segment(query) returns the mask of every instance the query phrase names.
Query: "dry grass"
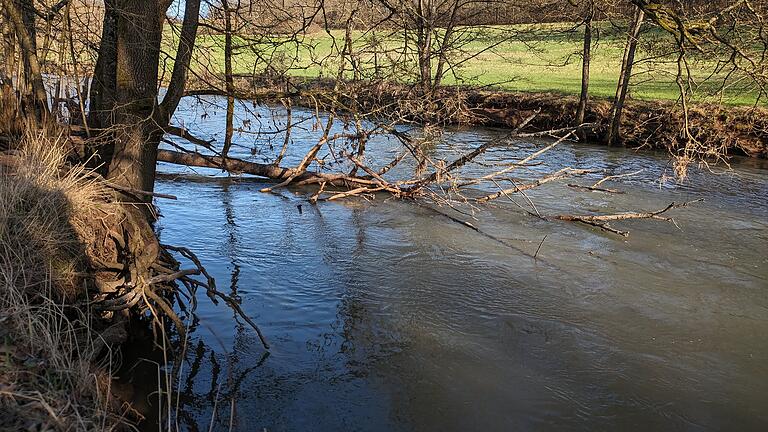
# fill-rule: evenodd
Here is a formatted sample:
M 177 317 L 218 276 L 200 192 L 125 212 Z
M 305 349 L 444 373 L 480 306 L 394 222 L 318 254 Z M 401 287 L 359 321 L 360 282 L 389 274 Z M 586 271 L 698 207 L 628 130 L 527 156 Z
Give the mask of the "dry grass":
M 124 424 L 119 403 L 110 398 L 111 368 L 113 356 L 87 307 L 73 307 L 86 298 L 85 253 L 83 234 L 87 232 L 88 219 L 110 210 L 102 186 L 87 179 L 84 167 L 65 168 L 65 139 L 27 132 L 13 157 L 0 161 L 0 289 L 0 430 L 111 430 Z

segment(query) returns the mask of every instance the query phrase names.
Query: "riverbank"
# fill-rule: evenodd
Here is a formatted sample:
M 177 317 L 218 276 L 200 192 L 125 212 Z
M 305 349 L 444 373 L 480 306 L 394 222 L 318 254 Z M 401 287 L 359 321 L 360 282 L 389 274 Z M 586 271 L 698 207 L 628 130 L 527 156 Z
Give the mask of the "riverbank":
M 116 285 L 109 280 L 107 267 L 117 261 L 119 238 L 109 236 L 122 226 L 130 226 L 129 210 L 113 201 L 112 192 L 90 176 L 90 171 L 81 165 L 70 165 L 66 162 L 70 145 L 66 135 L 43 132 L 27 132 L 21 140 L 13 143 L 11 151 L 0 154 L 0 302 L 0 430 L 121 430 L 137 423 L 144 415 L 116 394 L 126 386 L 115 380 L 121 364 L 120 346 L 129 339 L 129 322 L 134 318 L 126 311 L 112 311 L 94 304 L 92 300 Z
M 738 155 L 759 158 L 768 158 L 768 109 L 701 104 L 691 106 L 688 112 L 688 124 L 693 138 L 698 142 L 697 147 L 703 150 L 701 156 Z M 532 122 L 531 127 L 543 130 L 567 127 L 576 124 L 575 115 L 579 98 L 549 93 L 508 93 L 478 92 L 467 96 L 467 103 L 483 124 L 506 127 L 513 127 L 537 109 L 542 111 Z M 621 146 L 636 149 L 663 149 L 675 154 L 685 150 L 686 142 L 681 133 L 685 124 L 685 116 L 680 104 L 663 101 L 654 102 L 634 100 L 626 102 L 621 125 Z M 604 145 L 610 122 L 612 101 L 607 99 L 591 99 L 584 121 L 597 125 L 588 130 L 586 137 L 587 143 Z
M 433 104 L 424 110 L 424 97 L 412 87 L 382 83 L 358 82 L 345 82 L 339 95 L 333 95 L 334 83 L 330 80 L 311 79 L 282 81 L 276 82 L 262 77 L 238 76 L 235 80 L 236 98 L 265 102 L 277 102 L 289 98 L 294 104 L 313 108 L 318 106 L 357 107 L 360 112 L 375 112 L 391 117 L 401 117 L 405 120 L 467 126 L 487 126 L 515 128 L 526 118 L 539 111 L 527 128 L 534 130 L 549 130 L 575 126 L 578 97 L 552 93 L 531 93 L 482 90 L 459 87 L 443 87 L 436 91 Z M 692 150 L 697 158 L 716 158 L 737 155 L 758 158 L 768 158 L 768 108 L 701 104 L 690 105 L 687 121 L 690 133 L 695 141 L 685 140 L 682 135 L 686 119 L 680 104 L 667 101 L 654 101 L 628 100 L 625 105 L 621 128 L 620 144 L 626 148 L 664 150 L 676 155 Z M 591 98 L 584 121 L 593 125 L 585 132 L 586 143 L 605 145 L 610 121 L 612 101 L 604 98 Z M 224 94 L 203 83 L 195 82 L 190 85 L 189 95 Z

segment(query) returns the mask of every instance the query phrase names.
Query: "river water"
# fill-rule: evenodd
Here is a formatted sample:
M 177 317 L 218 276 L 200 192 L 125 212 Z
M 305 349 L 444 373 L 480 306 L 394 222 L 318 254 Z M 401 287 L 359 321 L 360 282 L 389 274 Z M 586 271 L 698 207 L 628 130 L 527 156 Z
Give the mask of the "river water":
M 240 299 L 243 310 L 258 323 L 272 346 L 267 357 L 255 333 L 224 305 L 213 306 L 202 293 L 180 381 L 179 425 L 183 430 L 266 430 L 270 431 L 381 430 L 767 430 L 768 419 L 768 169 L 758 161 L 734 161 L 730 170 L 716 166 L 711 172 L 694 167 L 684 184 L 668 179 L 672 169 L 665 155 L 564 143 L 541 157 L 542 164 L 520 172 L 519 177 L 540 175 L 566 166 L 604 170 L 613 175 L 644 169 L 639 175 L 604 184 L 626 194 L 586 192 L 567 187 L 566 183 L 591 184 L 605 174 L 547 184 L 528 193 L 541 214 L 657 210 L 673 201 L 706 200 L 671 212 L 677 224 L 649 220 L 618 222 L 614 226 L 632 231 L 626 238 L 574 223 L 541 221 L 504 199 L 475 211 L 476 220 L 444 206 L 438 210 L 476 225 L 481 234 L 424 206 L 380 196 L 373 200 L 354 199 L 308 204 L 306 190 L 285 189 L 274 195 L 258 192 L 268 183 L 248 177 L 228 177 L 215 170 L 182 168 L 161 164 L 157 191 L 177 195 L 178 201 L 160 200 L 162 242 L 191 248 L 217 280 L 218 288 Z M 272 108 L 242 105 L 238 116 L 251 119 L 251 132 L 236 135 L 235 155 L 258 160 L 274 157 L 284 137 L 267 119 L 286 115 Z M 429 156 L 448 160 L 506 132 L 474 128 L 448 130 Z M 186 101 L 176 119 L 200 135 L 222 139 L 223 110 Z M 484 155 L 484 164 L 519 159 L 544 146 L 545 142 L 511 142 Z M 293 163 L 320 134 L 308 119 L 293 130 L 294 147 L 286 163 Z M 369 160 L 384 160 L 398 152 L 393 141 L 376 137 L 369 145 Z M 477 163 L 463 171 L 467 175 L 487 169 Z M 293 113 L 310 119 L 311 112 Z

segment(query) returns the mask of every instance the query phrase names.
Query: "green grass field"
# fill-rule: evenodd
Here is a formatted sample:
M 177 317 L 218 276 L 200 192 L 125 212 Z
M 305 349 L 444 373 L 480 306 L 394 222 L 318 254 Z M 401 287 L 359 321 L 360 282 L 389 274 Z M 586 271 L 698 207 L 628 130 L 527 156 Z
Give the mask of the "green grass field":
M 462 47 L 463 53 L 452 56 L 455 63 L 472 56 L 444 78 L 443 84 L 461 84 L 493 87 L 503 90 L 533 92 L 555 92 L 572 95 L 580 92 L 582 31 L 562 32 L 563 26 L 553 25 L 498 27 L 475 32 L 473 40 Z M 262 71 L 267 59 L 279 69 L 298 77 L 336 76 L 337 54 L 343 42 L 343 31 L 333 31 L 330 35 L 324 32 L 305 34 L 300 43 L 276 44 L 274 40 L 256 42 L 235 37 L 234 73 L 245 74 Z M 651 46 L 658 50 L 670 42 L 669 36 L 652 28 L 643 32 L 634 70 L 631 97 L 648 100 L 675 100 L 680 96 L 675 80 L 677 65 L 673 56 L 659 56 L 649 51 Z M 614 95 L 626 35 L 623 30 L 599 25 L 600 38 L 593 46 L 590 81 L 590 95 L 597 97 L 610 97 Z M 755 103 L 755 93 L 747 85 L 730 83 L 724 91 L 718 91 L 723 82 L 723 75 L 710 76 L 715 67 L 714 62 L 692 59 L 690 64 L 693 78 L 696 83 L 695 100 L 720 101 L 730 105 L 749 105 Z M 224 71 L 223 35 L 205 35 L 198 38 L 196 56 L 193 67 L 200 72 L 220 74 Z M 370 52 L 374 34 L 354 32 L 354 50 L 358 55 L 364 70 L 373 71 L 373 56 Z M 383 76 L 405 81 L 412 80 L 416 68 L 412 61 L 405 69 L 397 70 L 382 66 Z M 386 35 L 375 34 L 379 50 L 394 50 L 402 45 L 397 33 Z M 165 41 L 169 50 L 175 42 L 172 32 L 167 29 Z M 493 49 L 479 53 L 491 45 L 496 45 Z M 380 60 L 384 55 L 378 54 L 379 64 L 385 64 Z M 519 36 L 509 38 L 511 31 Z M 651 62 L 647 60 L 651 56 L 658 57 Z

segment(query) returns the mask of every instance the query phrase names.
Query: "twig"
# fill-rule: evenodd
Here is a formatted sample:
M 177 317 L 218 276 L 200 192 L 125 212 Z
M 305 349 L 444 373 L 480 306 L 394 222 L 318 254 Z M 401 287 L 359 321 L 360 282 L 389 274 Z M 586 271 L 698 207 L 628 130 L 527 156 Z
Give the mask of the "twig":
M 621 178 L 636 175 L 644 171 L 644 168 L 633 172 L 615 175 L 611 175 L 607 176 L 593 184 L 590 188 L 597 188 L 599 185 L 608 180 L 613 179 Z
M 640 173 L 644 171 L 644 169 L 641 169 L 634 172 L 622 174 L 605 176 L 605 177 L 590 186 L 586 186 L 575 184 L 568 184 L 569 187 L 574 188 L 591 191 L 602 192 L 617 194 L 622 194 L 626 193 L 623 191 L 612 189 L 599 187 L 599 185 L 603 183 L 608 180 L 626 177 L 635 175 Z
M 542 246 L 548 235 L 549 234 L 545 234 L 538 246 L 534 254 L 533 258 L 536 259 L 539 252 Z
M 551 144 L 526 157 L 518 162 L 514 163 L 503 169 L 494 173 L 487 175 L 459 184 L 457 187 L 462 187 L 479 183 L 485 180 L 489 180 L 498 177 L 498 176 L 509 172 L 517 168 L 524 166 L 529 162 L 544 153 L 550 150 L 565 140 L 575 132 L 573 129 L 572 131 Z
M 523 129 L 529 123 L 533 120 L 540 110 L 536 110 L 533 114 L 523 121 L 515 130 L 502 140 L 493 140 L 481 145 L 472 151 L 460 157 L 452 162 L 442 169 L 437 169 L 431 174 L 410 187 L 408 191 L 411 192 L 415 191 L 421 188 L 425 185 L 435 181 L 442 175 L 461 167 L 489 149 L 496 146 L 501 142 L 511 138 L 520 136 L 519 131 Z

